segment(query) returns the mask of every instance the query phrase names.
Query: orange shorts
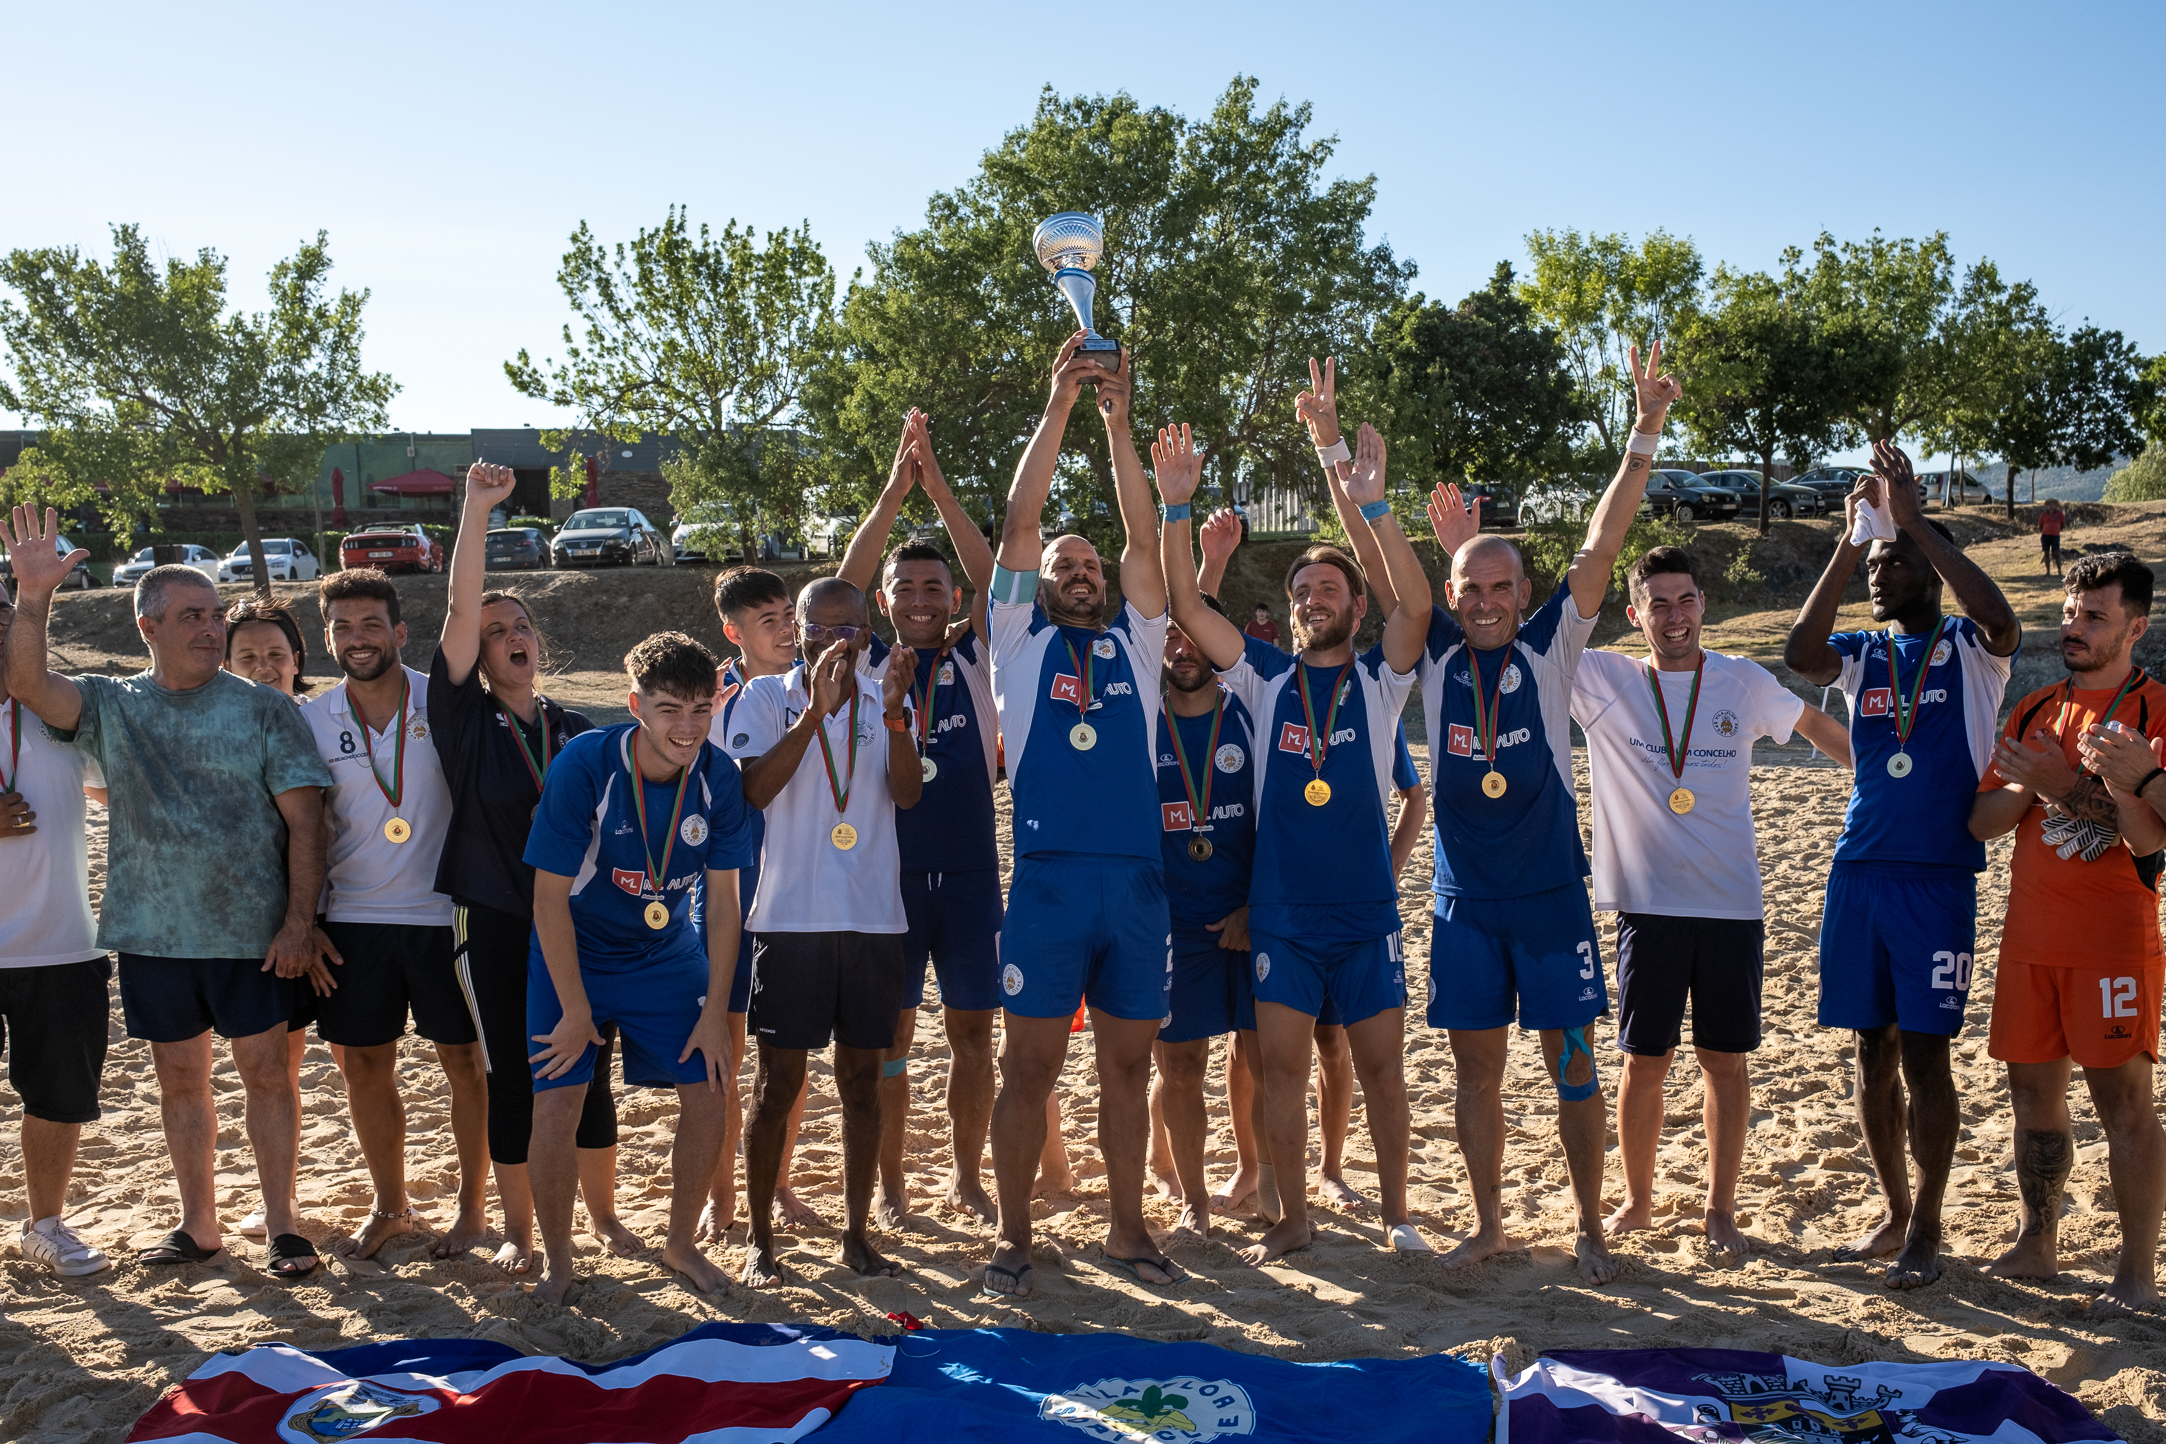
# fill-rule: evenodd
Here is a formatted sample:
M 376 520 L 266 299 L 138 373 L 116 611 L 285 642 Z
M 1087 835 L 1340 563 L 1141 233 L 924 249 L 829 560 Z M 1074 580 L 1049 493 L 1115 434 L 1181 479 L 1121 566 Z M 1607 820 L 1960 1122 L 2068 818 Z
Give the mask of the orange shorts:
M 2003 958 L 1998 965 L 1990 1023 L 1988 1052 L 1994 1059 L 2015 1063 L 2046 1063 L 2069 1057 L 2081 1067 L 2103 1069 L 2117 1067 L 2142 1054 L 2158 1060 L 2164 968 L 2044 966 Z

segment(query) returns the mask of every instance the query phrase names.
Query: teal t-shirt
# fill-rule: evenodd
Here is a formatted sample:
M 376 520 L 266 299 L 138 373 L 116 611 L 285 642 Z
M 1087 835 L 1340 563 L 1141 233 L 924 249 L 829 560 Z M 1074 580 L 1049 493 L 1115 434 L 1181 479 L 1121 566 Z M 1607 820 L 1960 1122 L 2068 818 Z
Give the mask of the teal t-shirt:
M 220 671 L 205 685 L 181 692 L 157 685 L 147 672 L 123 679 L 90 674 L 74 678 L 84 706 L 72 733 L 47 729 L 56 741 L 71 742 L 99 764 L 109 787 L 108 876 L 96 944 L 108 950 L 172 958 L 250 958 L 264 955 L 286 915 L 286 826 L 273 797 L 296 787 L 327 787 L 333 782 L 294 703 L 278 690 Z

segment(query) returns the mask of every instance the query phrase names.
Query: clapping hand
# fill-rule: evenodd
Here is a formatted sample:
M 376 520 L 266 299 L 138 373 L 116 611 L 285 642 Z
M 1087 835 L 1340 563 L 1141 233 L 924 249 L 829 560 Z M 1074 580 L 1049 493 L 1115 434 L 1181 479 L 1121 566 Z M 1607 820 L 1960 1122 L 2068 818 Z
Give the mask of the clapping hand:
M 847 699 L 846 687 L 854 685 L 853 657 L 849 644 L 838 641 L 829 645 L 810 665 L 809 680 L 813 713 L 818 716 L 833 715 Z
M 1922 512 L 1918 498 L 1916 481 L 1910 460 L 1891 438 L 1884 438 L 1873 443 L 1873 474 L 1880 480 L 1884 494 L 1881 500 L 1890 517 L 1902 525 L 1905 518 L 1921 516 Z
M 516 485 L 516 474 L 512 467 L 497 464 L 476 462 L 468 470 L 466 482 L 466 500 L 470 503 L 477 503 L 485 510 L 491 510 L 509 498 Z
M 1295 401 L 1297 415 L 1307 425 L 1313 444 L 1319 448 L 1330 447 L 1342 438 L 1335 401 L 1335 357 L 1327 357 L 1320 369 L 1315 359 L 1310 357 L 1311 387 L 1298 395 Z
M 1386 488 L 1386 469 L 1387 447 L 1380 433 L 1366 421 L 1359 429 L 1355 455 L 1351 469 L 1343 474 L 1343 486 L 1349 500 L 1357 506 L 1365 506 L 1384 499 Z
M 2077 773 L 2067 763 L 2055 735 L 2040 728 L 2032 734 L 2032 742 L 2003 738 L 1997 743 L 1993 764 L 2004 778 L 2047 800 L 2064 797 L 2077 780 Z
M 1240 516 L 1229 508 L 1220 508 L 1212 513 L 1198 530 L 1199 544 L 1207 570 L 1214 565 L 1222 569 L 1240 544 L 1242 528 Z
M 915 651 L 909 647 L 897 644 L 889 653 L 882 683 L 882 698 L 884 712 L 892 714 L 903 710 L 915 672 Z
M 1446 559 L 1455 556 L 1458 549 L 1479 533 L 1479 519 L 1470 509 L 1470 504 L 1455 485 L 1440 482 L 1428 499 L 1427 508 L 1433 532 Z
M 1190 426 L 1183 424 L 1161 429 L 1151 448 L 1154 475 L 1162 501 L 1169 506 L 1190 502 L 1197 488 L 1200 477 L 1201 457 L 1194 446 Z
M 35 507 L 17 505 L 12 509 L 13 526 L 0 519 L 0 540 L 4 540 L 19 595 L 50 596 L 81 562 L 87 561 L 89 553 L 79 548 L 63 556 L 56 551 L 59 534 L 56 510 L 46 508 L 42 530 L 38 527 Z
M 2147 741 L 2140 732 L 2105 727 L 2094 727 L 2084 732 L 2079 740 L 2079 754 L 2085 766 L 2120 793 L 2133 795 L 2153 770 L 2162 765 L 2159 758 L 2166 749 L 2166 738 Z
M 1662 420 L 1671 404 L 1681 395 L 1681 384 L 1673 377 L 1660 371 L 1663 348 L 1659 340 L 1652 345 L 1643 370 L 1638 347 L 1632 347 L 1629 352 L 1631 373 L 1635 391 L 1639 419 L 1653 419 L 1653 427 L 1634 426 L 1638 431 L 1659 432 Z

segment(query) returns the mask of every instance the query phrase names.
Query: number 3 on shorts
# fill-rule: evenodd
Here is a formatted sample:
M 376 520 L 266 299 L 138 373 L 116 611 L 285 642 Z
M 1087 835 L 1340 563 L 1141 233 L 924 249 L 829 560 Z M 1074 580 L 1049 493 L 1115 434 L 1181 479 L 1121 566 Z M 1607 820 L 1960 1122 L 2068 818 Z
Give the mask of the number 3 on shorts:
M 2133 977 L 2108 978 L 2100 977 L 2102 1017 L 2136 1017 L 2137 980 Z
M 1596 964 L 1594 954 L 1594 946 L 1592 942 L 1583 940 L 1576 946 L 1583 959 L 1583 965 L 1578 974 L 1583 979 L 1593 979 L 1596 975 Z
M 1944 950 L 1933 953 L 1935 965 L 1931 973 L 1931 987 L 1938 989 L 1967 990 L 1971 980 L 1972 956 L 1968 953 L 1957 953 Z

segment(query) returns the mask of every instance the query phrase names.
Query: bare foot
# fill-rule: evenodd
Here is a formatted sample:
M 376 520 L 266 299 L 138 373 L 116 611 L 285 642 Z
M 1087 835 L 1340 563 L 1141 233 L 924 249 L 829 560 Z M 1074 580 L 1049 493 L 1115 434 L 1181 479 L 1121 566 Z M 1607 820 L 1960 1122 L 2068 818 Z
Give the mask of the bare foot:
M 778 1187 L 775 1194 L 773 1208 L 775 1221 L 780 1226 L 792 1229 L 819 1227 L 824 1223 L 818 1212 L 799 1198 L 791 1188 Z
M 1837 1262 L 1864 1261 L 1888 1257 L 1895 1254 L 1903 1247 L 1908 1230 L 1909 1218 L 1907 1214 L 1900 1217 L 1891 1214 L 1886 1216 L 1873 1233 L 1856 1243 L 1836 1248 L 1831 1259 Z
M 645 1247 L 644 1243 L 623 1224 L 619 1217 L 611 1216 L 601 1219 L 590 1219 L 590 1236 L 610 1253 L 620 1257 L 633 1257 Z
M 370 1218 L 357 1235 L 338 1240 L 333 1246 L 333 1252 L 340 1257 L 369 1259 L 391 1238 L 420 1231 L 421 1223 L 409 1204 L 404 1210 L 391 1213 L 372 1211 Z
M 2154 1282 L 2146 1280 L 2128 1279 L 2118 1274 L 2106 1290 L 2093 1298 L 2087 1306 L 2087 1314 L 2093 1318 L 2130 1316 L 2135 1314 L 2157 1312 L 2161 1296 Z
M 1076 1179 L 1071 1169 L 1064 1169 L 1057 1174 L 1041 1171 L 1032 1188 L 1031 1197 L 1035 1198 L 1074 1194 Z
M 543 1276 L 527 1288 L 529 1293 L 538 1303 L 560 1306 L 567 1304 L 577 1281 L 576 1275 L 569 1270 L 560 1276 L 550 1273 L 545 1262 Z
M 1375 1208 L 1370 1200 L 1346 1183 L 1343 1177 L 1326 1175 L 1320 1180 L 1319 1191 L 1323 1201 L 1345 1212 L 1361 1215 L 1374 1214 Z
M 1741 1258 L 1750 1253 L 1750 1241 L 1736 1225 L 1734 1214 L 1721 1212 L 1709 1212 L 1704 1217 L 1702 1227 L 1710 1252 Z
M 1938 1261 L 1939 1240 L 1921 1238 L 1907 1243 L 1886 1271 L 1885 1282 L 1890 1289 L 1909 1290 L 1930 1284 L 1940 1279 L 1941 1271 Z
M 945 1191 L 946 1203 L 951 1211 L 975 1217 L 982 1224 L 991 1225 L 997 1222 L 997 1210 L 979 1178 L 951 1175 Z
M 723 1241 L 734 1224 L 734 1205 L 731 1209 L 731 1216 L 724 1216 L 720 1205 L 711 1197 L 704 1207 L 694 1233 L 694 1241 L 699 1243 Z
M 845 1234 L 834 1260 L 864 1277 L 899 1277 L 902 1268 L 878 1253 L 864 1236 Z
M 983 1284 L 986 1292 L 1024 1298 L 1033 1293 L 1030 1277 L 1032 1270 L 1027 1251 L 1003 1239 L 997 1246 L 985 1270 Z
M 1258 1243 L 1240 1252 L 1242 1260 L 1252 1265 L 1260 1265 L 1277 1259 L 1286 1253 L 1308 1247 L 1313 1240 L 1313 1230 L 1304 1222 L 1297 1222 L 1283 1218 L 1272 1226 Z
M 1575 1247 L 1578 1272 L 1587 1283 L 1594 1286 L 1601 1286 L 1613 1281 L 1620 1271 L 1620 1265 L 1607 1248 L 1599 1234 L 1583 1234 L 1578 1237 Z
M 1283 1218 L 1283 1209 L 1280 1201 L 1274 1165 L 1260 1165 L 1255 1192 L 1257 1213 L 1269 1223 L 1276 1224 Z
M 1210 1202 L 1214 1212 L 1224 1214 L 1233 1211 L 1254 1195 L 1257 1187 L 1257 1170 L 1253 1164 L 1241 1167 L 1225 1187 L 1212 1195 Z
M 507 1275 L 518 1276 L 529 1272 L 532 1265 L 531 1246 L 507 1240 L 494 1254 L 491 1261 L 496 1268 Z
M 767 1289 L 781 1285 L 785 1279 L 780 1264 L 771 1251 L 754 1242 L 748 1241 L 745 1258 L 740 1275 L 740 1282 L 753 1289 Z
M 483 1241 L 488 1232 L 486 1210 L 472 1210 L 462 1207 L 451 1230 L 440 1239 L 431 1251 L 434 1258 L 447 1259 L 464 1253 Z
M 1200 1210 L 1192 1203 L 1185 1203 L 1175 1227 L 1168 1237 L 1168 1244 L 1180 1242 L 1202 1242 L 1209 1236 L 1209 1210 Z
M 1161 1171 L 1154 1165 L 1151 1170 L 1153 1185 L 1159 1197 L 1171 1200 L 1180 1200 L 1185 1196 L 1177 1175 L 1169 1171 Z
M 2041 1234 L 2023 1239 L 1984 1267 L 1983 1272 L 1993 1277 L 2036 1280 L 2052 1280 L 2058 1276 L 2057 1250 L 2053 1241 Z
M 1621 1205 L 1605 1221 L 1605 1229 L 1609 1237 L 1613 1239 L 1631 1232 L 1653 1228 L 1651 1200 L 1636 1202 L 1629 1199 Z
M 694 1243 L 680 1246 L 666 1244 L 662 1251 L 662 1260 L 669 1267 L 683 1277 L 688 1287 L 699 1293 L 713 1293 L 726 1290 L 728 1282 L 726 1274 L 717 1266 Z
M 885 1185 L 876 1185 L 873 1203 L 873 1220 L 880 1227 L 891 1232 L 899 1233 L 905 1231 L 908 1211 L 906 1195 L 891 1194 Z
M 1463 1241 L 1444 1255 L 1439 1262 L 1443 1267 L 1455 1270 L 1473 1265 L 1496 1255 L 1515 1250 L 1519 1246 L 1506 1235 L 1499 1226 L 1496 1230 L 1479 1232 Z

